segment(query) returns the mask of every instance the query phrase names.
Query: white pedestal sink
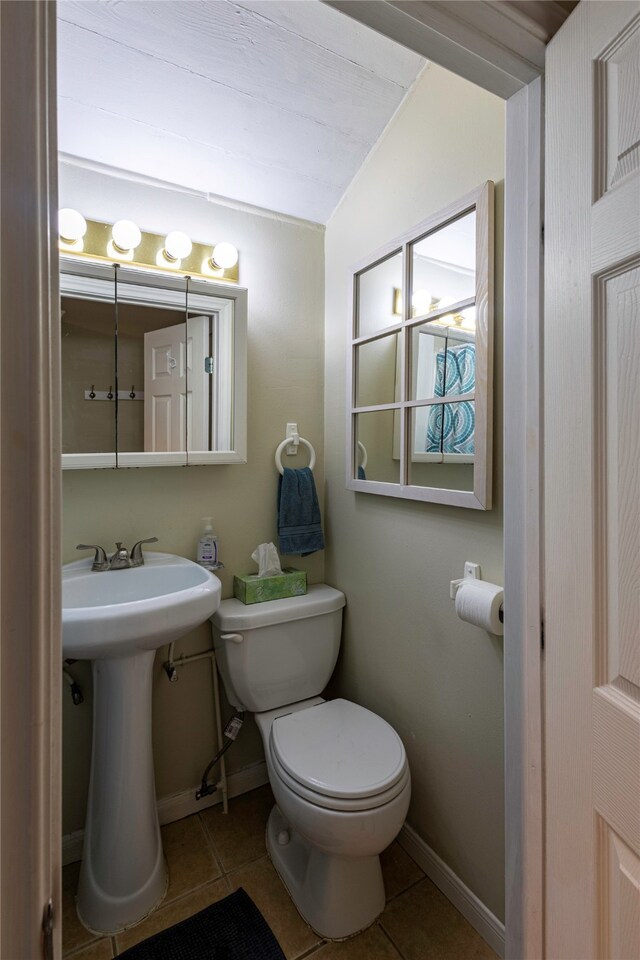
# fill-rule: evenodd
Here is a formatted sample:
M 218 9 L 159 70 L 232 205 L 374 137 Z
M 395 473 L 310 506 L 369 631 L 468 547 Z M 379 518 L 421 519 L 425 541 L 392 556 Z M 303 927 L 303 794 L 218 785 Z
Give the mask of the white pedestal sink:
M 151 731 L 152 673 L 155 651 L 204 622 L 216 611 L 220 601 L 221 582 L 212 574 L 190 560 L 168 554 L 147 553 L 144 567 L 92 573 L 90 560 L 80 560 L 63 567 L 63 650 L 65 657 L 92 660 L 94 709 L 91 772 L 83 857 L 78 892 L 78 914 L 85 925 L 95 933 L 112 934 L 140 921 L 160 902 L 166 892 L 167 878 L 156 807 Z

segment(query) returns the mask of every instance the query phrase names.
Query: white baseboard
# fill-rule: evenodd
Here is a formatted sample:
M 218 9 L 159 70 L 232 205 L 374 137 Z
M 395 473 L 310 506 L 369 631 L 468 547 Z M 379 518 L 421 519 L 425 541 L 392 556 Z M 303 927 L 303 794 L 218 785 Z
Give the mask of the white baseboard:
M 222 794 L 219 788 L 212 794 L 199 801 L 195 799 L 195 793 L 200 784 L 189 790 L 160 799 L 157 804 L 159 821 L 161 826 L 175 821 L 222 802 Z M 262 761 L 229 775 L 227 779 L 227 794 L 229 799 L 233 798 L 268 783 L 268 775 L 266 762 Z
M 63 836 L 62 841 L 62 865 L 64 866 L 82 859 L 84 836 L 84 831 L 80 830 L 67 835 Z
M 212 794 L 198 801 L 194 798 L 198 785 L 189 790 L 160 799 L 157 804 L 160 826 L 176 821 L 222 802 L 222 793 L 219 788 Z M 268 775 L 266 762 L 262 761 L 227 776 L 227 796 L 231 799 L 268 783 Z M 80 830 L 64 836 L 62 840 L 62 866 L 82 859 L 84 831 Z
M 405 823 L 398 837 L 398 842 L 403 848 L 424 871 L 429 878 L 443 893 L 500 957 L 505 957 L 505 926 L 410 826 Z

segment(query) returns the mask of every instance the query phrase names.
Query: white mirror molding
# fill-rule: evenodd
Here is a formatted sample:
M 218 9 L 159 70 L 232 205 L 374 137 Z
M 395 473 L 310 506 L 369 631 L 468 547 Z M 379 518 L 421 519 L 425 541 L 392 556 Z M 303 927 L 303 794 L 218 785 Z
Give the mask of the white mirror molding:
M 348 375 L 347 487 L 355 491 L 485 510 L 491 509 L 492 473 L 494 222 L 494 184 L 490 180 L 381 248 L 354 268 Z
M 218 434 L 218 449 L 147 450 L 62 453 L 62 469 L 81 469 L 246 463 L 247 408 L 247 290 L 224 283 L 189 279 L 188 302 L 190 321 L 195 313 L 216 317 L 221 335 L 218 345 L 230 359 L 224 380 L 224 388 L 218 391 L 214 405 L 220 419 L 226 425 Z M 186 278 L 129 269 L 123 265 L 118 272 L 118 300 L 120 304 L 130 304 L 179 311 L 185 316 Z M 108 303 L 114 303 L 114 266 L 61 257 L 60 288 L 61 297 Z M 120 381 L 120 387 L 129 391 L 130 383 Z

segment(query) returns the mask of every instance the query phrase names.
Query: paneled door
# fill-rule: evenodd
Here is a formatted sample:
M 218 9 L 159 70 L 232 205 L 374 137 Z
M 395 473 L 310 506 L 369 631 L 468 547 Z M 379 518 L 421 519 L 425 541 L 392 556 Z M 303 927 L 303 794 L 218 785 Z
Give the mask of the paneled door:
M 545 929 L 547 960 L 637 960 L 640 956 L 640 2 L 581 2 L 549 45 L 547 63 L 545 270 L 545 643 L 546 872 Z
M 189 317 L 187 330 L 183 323 L 144 333 L 145 394 L 145 412 L 144 434 L 146 451 L 183 451 L 187 449 L 209 450 L 209 408 L 208 379 L 204 375 L 204 366 L 209 344 L 209 317 Z

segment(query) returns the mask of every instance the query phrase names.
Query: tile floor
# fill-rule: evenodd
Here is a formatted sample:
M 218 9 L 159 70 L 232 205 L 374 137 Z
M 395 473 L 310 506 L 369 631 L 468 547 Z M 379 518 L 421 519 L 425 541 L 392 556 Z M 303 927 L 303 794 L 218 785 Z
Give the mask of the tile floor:
M 329 943 L 320 939 L 300 917 L 265 853 L 264 831 L 273 800 L 269 786 L 265 786 L 230 801 L 230 814 L 224 816 L 219 805 L 162 828 L 164 849 L 169 867 L 169 890 L 161 907 L 141 923 L 114 937 L 97 939 L 82 926 L 77 917 L 74 902 L 80 863 L 68 865 L 63 872 L 63 955 L 70 960 L 109 960 L 139 941 L 191 915 L 242 886 L 253 899 L 271 927 L 288 960 L 416 960 L 497 960 L 496 955 L 396 842 L 381 856 L 388 904 L 380 919 L 368 930 L 344 943 Z

